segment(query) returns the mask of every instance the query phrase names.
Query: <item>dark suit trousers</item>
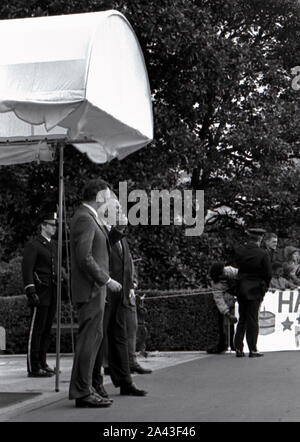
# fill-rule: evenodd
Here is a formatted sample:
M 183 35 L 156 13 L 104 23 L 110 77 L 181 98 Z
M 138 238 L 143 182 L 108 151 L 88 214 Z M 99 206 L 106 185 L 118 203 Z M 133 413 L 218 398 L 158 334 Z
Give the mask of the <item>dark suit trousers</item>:
M 106 350 L 110 371 L 110 376 L 115 387 L 131 384 L 132 380 L 130 372 L 128 356 L 128 347 L 126 323 L 126 309 L 122 302 L 122 292 L 117 293 L 109 293 L 107 297 L 107 302 L 105 307 L 104 322 L 104 338 L 100 347 L 95 363 L 93 374 L 93 386 L 101 384 L 103 380 L 101 374 L 101 367 L 103 363 L 105 352 Z
M 127 341 L 128 339 L 128 349 L 129 363 L 130 367 L 132 367 L 137 363 L 136 352 L 136 341 L 138 325 L 137 313 L 136 306 L 127 306 L 129 307 L 125 307 L 126 315 Z
M 69 399 L 75 399 L 85 397 L 93 392 L 92 383 L 92 375 L 96 357 L 103 337 L 103 323 L 105 300 L 105 295 L 98 295 L 86 303 L 81 303 L 77 305 L 78 317 L 78 322 L 79 326 L 77 338 L 70 385 L 69 392 Z
M 245 334 L 248 346 L 250 351 L 257 351 L 257 341 L 259 329 L 258 318 L 259 309 L 261 300 L 246 300 L 238 299 L 239 307 L 239 319 L 234 340 L 235 346 L 237 350 L 243 350 L 243 342 Z

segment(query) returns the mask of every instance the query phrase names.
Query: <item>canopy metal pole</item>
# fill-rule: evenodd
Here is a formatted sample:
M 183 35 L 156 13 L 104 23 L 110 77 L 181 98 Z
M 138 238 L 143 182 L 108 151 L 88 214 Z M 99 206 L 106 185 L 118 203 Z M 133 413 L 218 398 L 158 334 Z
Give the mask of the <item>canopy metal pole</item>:
M 65 193 L 63 199 L 64 203 L 63 208 L 64 206 L 64 219 L 65 227 L 64 231 L 65 231 L 66 256 L 67 278 L 67 293 L 70 311 L 71 334 L 72 350 L 73 355 L 74 353 L 74 324 L 73 319 L 72 302 L 71 298 L 70 281 L 70 264 L 69 243 L 69 237 L 68 232 L 67 219 L 66 215 L 67 213 L 66 206 L 66 202 Z
M 62 236 L 63 230 L 62 226 L 63 222 L 63 206 L 64 184 L 63 165 L 64 143 L 58 143 L 58 147 L 60 151 L 59 164 L 59 206 L 58 213 L 59 217 L 58 232 L 58 251 L 57 274 L 57 320 L 56 343 L 56 378 L 55 391 L 58 392 L 59 390 L 59 384 L 60 362 L 60 351 L 61 329 L 61 287 L 62 265 Z

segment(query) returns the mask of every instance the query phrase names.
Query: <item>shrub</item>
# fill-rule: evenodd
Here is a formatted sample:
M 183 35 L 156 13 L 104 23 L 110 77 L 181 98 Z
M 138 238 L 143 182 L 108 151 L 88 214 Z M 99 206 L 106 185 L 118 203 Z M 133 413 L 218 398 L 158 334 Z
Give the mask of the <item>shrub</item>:
M 162 351 L 181 350 L 205 350 L 213 346 L 218 340 L 217 311 L 212 296 L 207 294 L 202 295 L 164 299 L 149 299 L 144 301 L 144 319 L 147 331 L 146 349 L 151 351 L 156 350 Z M 16 354 L 27 353 L 27 344 L 30 316 L 30 312 L 27 306 L 25 294 L 20 296 L 4 297 L 0 298 L 0 325 L 6 329 L 7 353 Z M 72 352 L 72 341 L 70 328 L 62 329 L 60 347 L 61 354 Z M 62 324 L 70 324 L 70 319 L 67 315 L 68 306 L 62 304 Z M 54 325 L 49 352 L 56 353 L 56 334 Z M 143 333 L 142 326 L 139 333 Z M 76 329 L 74 335 L 76 343 Z
M 27 305 L 27 299 L 25 295 L 18 295 L 20 296 L 0 297 L 0 326 L 4 327 L 6 331 L 6 352 L 10 354 L 23 354 L 27 353 L 27 347 L 30 318 L 30 311 Z M 61 349 L 61 353 L 67 353 L 72 352 L 72 344 L 71 333 L 69 329 L 64 330 L 62 329 L 60 345 Z M 55 324 L 52 331 L 49 352 L 55 353 L 56 349 L 56 335 Z
M 23 293 L 23 286 L 22 273 L 21 268 L 22 256 L 17 256 L 13 258 L 8 262 L 2 261 L 0 263 L 0 296 L 14 296 Z
M 148 333 L 147 334 L 146 349 L 152 351 L 187 351 L 192 350 L 196 351 L 205 350 L 212 347 L 217 343 L 219 338 L 217 309 L 214 302 L 211 294 L 203 294 L 193 296 L 158 299 L 145 299 L 144 303 L 146 312 L 145 319 Z
M 27 346 L 28 326 L 30 318 L 30 312 L 26 304 L 26 298 L 25 294 L 20 296 L 0 297 L 0 325 L 4 327 L 6 331 L 6 352 L 12 354 L 23 353 L 27 353 Z

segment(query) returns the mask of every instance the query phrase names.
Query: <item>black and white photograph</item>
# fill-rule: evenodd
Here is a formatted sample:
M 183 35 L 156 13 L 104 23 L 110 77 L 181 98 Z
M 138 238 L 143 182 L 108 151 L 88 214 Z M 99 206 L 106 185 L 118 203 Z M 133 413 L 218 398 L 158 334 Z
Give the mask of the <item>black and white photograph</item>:
M 0 271 L 0 422 L 18 430 L 20 423 L 74 423 L 68 436 L 104 440 L 147 440 L 152 438 L 196 440 L 203 436 L 204 423 L 300 423 L 300 181 L 300 0 L 2 0 L 0 6 Z

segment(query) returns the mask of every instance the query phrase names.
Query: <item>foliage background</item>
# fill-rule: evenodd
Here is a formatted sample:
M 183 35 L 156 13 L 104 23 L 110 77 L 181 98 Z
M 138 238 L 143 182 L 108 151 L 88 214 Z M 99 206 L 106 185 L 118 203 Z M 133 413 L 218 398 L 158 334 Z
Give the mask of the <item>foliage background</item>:
M 127 180 L 129 192 L 134 189 L 146 189 L 149 194 L 152 189 L 203 189 L 205 193 L 205 215 L 211 216 L 201 237 L 188 238 L 184 234 L 184 226 L 140 226 L 128 229 L 128 237 L 133 255 L 137 259 L 140 287 L 156 289 L 193 288 L 207 285 L 207 271 L 212 261 L 221 259 L 231 263 L 232 244 L 243 241 L 245 227 L 260 226 L 277 233 L 280 238 L 280 248 L 290 243 L 299 246 L 299 199 L 300 191 L 299 168 L 299 92 L 292 89 L 292 67 L 300 65 L 300 27 L 298 2 L 293 0 L 161 0 L 108 1 L 94 0 L 2 0 L 0 7 L 0 19 L 96 11 L 114 8 L 125 14 L 135 30 L 144 54 L 152 91 L 155 129 L 155 138 L 152 144 L 120 162 L 116 159 L 106 165 L 95 165 L 71 146 L 65 149 L 65 173 L 67 220 L 71 217 L 81 200 L 80 191 L 86 179 L 101 175 L 117 190 L 119 181 Z M 5 296 L 22 293 L 22 282 L 20 278 L 20 257 L 26 241 L 35 233 L 37 216 L 40 211 L 55 208 L 58 200 L 58 157 L 53 163 L 20 165 L 0 168 L 0 294 Z M 191 179 L 182 180 L 182 173 Z

